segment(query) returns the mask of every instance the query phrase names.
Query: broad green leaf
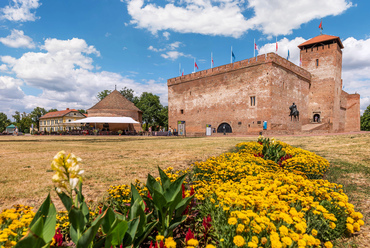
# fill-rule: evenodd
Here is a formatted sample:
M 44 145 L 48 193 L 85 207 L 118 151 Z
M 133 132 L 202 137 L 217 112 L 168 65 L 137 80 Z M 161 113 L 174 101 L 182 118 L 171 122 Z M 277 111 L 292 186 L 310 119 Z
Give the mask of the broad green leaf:
M 56 220 L 56 216 L 57 212 L 55 207 L 53 203 L 51 202 L 47 216 L 44 218 L 46 218 L 43 229 L 43 233 L 42 236 L 45 242 L 45 243 L 49 243 L 51 241 L 55 234 Z
M 121 244 L 125 235 L 127 231 L 129 226 L 127 221 L 122 221 L 118 220 L 117 219 L 118 223 L 112 231 L 107 236 L 107 242 L 105 243 L 105 247 L 108 248 L 112 246 L 117 246 Z
M 171 182 L 169 178 L 163 170 L 158 166 L 158 168 L 161 180 L 162 186 L 165 192 L 170 186 Z
M 182 189 L 181 187 L 186 175 L 187 174 L 185 174 L 176 179 L 177 180 L 172 183 L 171 183 L 170 187 L 166 189 L 166 190 L 164 193 L 164 197 L 165 197 L 167 202 L 173 202 L 175 199 L 179 194 L 182 195 Z M 177 203 L 176 204 L 177 206 Z
M 43 216 L 47 216 L 48 212 L 49 212 L 49 208 L 51 203 L 50 195 L 49 193 L 47 197 L 44 201 L 38 210 L 33 219 L 31 223 L 30 222 L 30 227 L 34 226 L 33 225 L 40 217 L 43 218 Z
M 191 201 L 193 199 L 194 195 L 193 196 L 187 197 L 181 200 L 176 206 L 176 210 L 175 217 L 177 217 L 181 216 L 184 211 Z
M 142 232 L 141 236 L 136 236 L 135 240 L 134 241 L 134 247 L 139 247 L 142 243 L 153 230 L 159 222 L 157 221 L 147 224 L 146 226 L 143 233 Z
M 129 246 L 133 243 L 136 233 L 139 223 L 140 219 L 138 218 L 131 220 L 128 224 L 128 229 L 123 239 L 123 247 Z
M 20 240 L 17 243 L 14 247 L 15 248 L 39 248 L 44 246 L 45 244 L 45 243 L 42 238 L 35 236 L 30 232 L 27 232 L 29 233 Z
M 132 183 L 131 186 L 131 207 L 137 199 L 143 200 L 141 196 L 134 185 Z M 144 208 L 143 211 L 145 208 L 144 206 Z
M 166 199 L 162 193 L 154 189 L 154 193 L 152 197 L 153 197 L 153 202 L 157 210 L 161 212 L 161 214 L 164 210 L 162 209 L 167 206 L 167 202 Z
M 98 217 L 93 223 L 90 228 L 89 228 L 82 234 L 77 243 L 76 248 L 85 248 L 90 246 L 99 228 L 102 221 L 102 218 L 100 218 L 104 216 L 101 216 L 98 220 Z
M 136 217 L 140 217 L 140 220 L 138 228 L 138 234 L 141 235 L 141 234 L 144 230 L 145 225 L 147 224 L 147 220 L 146 216 L 144 212 L 145 207 L 142 199 L 137 199 L 131 207 L 130 214 L 130 220 L 136 218 Z
M 162 193 L 163 195 L 163 190 L 161 186 L 156 180 L 154 177 L 149 174 L 148 175 L 147 179 L 147 183 L 146 185 L 150 192 L 151 193 L 153 193 L 155 189 L 156 190 Z
M 112 225 L 116 219 L 116 216 L 114 212 L 111 208 L 109 208 L 106 210 L 107 212 L 105 216 L 102 221 L 102 227 L 103 233 L 107 234 L 111 229 Z
M 72 207 L 73 203 L 72 199 L 66 194 L 63 192 L 59 194 L 58 192 L 58 195 L 62 202 L 68 212 L 69 212 Z
M 69 220 L 71 224 L 70 232 L 72 240 L 76 243 L 78 243 L 77 242 L 81 236 L 85 228 L 85 219 L 82 210 L 79 210 L 73 207 L 72 207 L 69 213 Z

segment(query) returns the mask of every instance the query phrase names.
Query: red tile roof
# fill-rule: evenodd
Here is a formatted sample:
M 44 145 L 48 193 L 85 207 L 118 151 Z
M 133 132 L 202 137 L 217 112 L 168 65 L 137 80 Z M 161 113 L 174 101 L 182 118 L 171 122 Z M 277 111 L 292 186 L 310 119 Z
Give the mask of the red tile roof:
M 78 112 L 78 110 L 74 109 L 66 109 L 66 110 L 51 112 L 47 113 L 41 117 L 39 118 L 42 119 L 49 118 L 62 117 L 71 112 Z
M 303 43 L 298 46 L 300 49 L 304 47 L 319 43 L 326 43 L 330 41 L 337 41 L 337 42 L 340 47 L 340 48 L 344 48 L 344 47 L 339 37 L 335 36 L 327 35 L 323 34 L 315 37 Z

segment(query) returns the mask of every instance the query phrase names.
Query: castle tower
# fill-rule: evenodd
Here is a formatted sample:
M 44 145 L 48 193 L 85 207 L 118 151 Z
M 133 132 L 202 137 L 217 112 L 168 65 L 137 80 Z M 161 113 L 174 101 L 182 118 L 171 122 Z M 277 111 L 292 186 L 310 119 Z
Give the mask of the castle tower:
M 311 122 L 319 122 L 327 125 L 330 132 L 344 131 L 345 127 L 345 123 L 341 121 L 345 114 L 345 108 L 341 110 L 342 81 L 341 77 L 342 71 L 342 53 L 343 45 L 339 37 L 328 35 L 319 35 L 299 45 L 300 51 L 301 66 L 312 74 L 309 96 L 309 100 L 308 115 Z

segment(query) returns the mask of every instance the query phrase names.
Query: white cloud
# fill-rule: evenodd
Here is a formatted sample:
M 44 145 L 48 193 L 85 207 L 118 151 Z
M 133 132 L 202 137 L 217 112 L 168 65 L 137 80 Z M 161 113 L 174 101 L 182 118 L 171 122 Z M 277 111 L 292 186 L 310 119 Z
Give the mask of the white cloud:
M 161 53 L 161 57 L 162 57 L 166 59 L 175 60 L 179 57 L 192 57 L 189 55 L 187 55 L 181 52 L 175 51 L 167 51 L 166 53 L 162 54 Z
M 0 19 L 5 19 L 11 21 L 18 21 L 23 22 L 30 21 L 34 21 L 39 18 L 37 17 L 36 17 L 34 12 L 30 12 L 33 10 L 38 8 L 41 4 L 38 0 L 10 0 L 12 1 L 9 5 L 4 7 L 5 8 L 0 9 Z
M 168 39 L 169 41 L 170 33 L 169 32 L 165 31 L 164 33 L 163 31 L 163 35 L 167 41 Z
M 148 50 L 156 52 L 161 52 L 167 50 L 164 48 L 160 49 L 156 48 L 155 49 L 152 45 L 148 47 Z
M 21 30 L 13 29 L 10 35 L 4 38 L 0 38 L 0 42 L 7 46 L 15 48 L 23 47 L 32 49 L 35 48 L 35 44 L 33 42 L 32 38 L 23 34 L 25 33 Z
M 254 11 L 254 16 L 247 21 L 247 25 L 252 29 L 256 29 L 261 31 L 265 34 L 272 35 L 284 35 L 291 34 L 293 29 L 298 29 L 301 24 L 307 23 L 312 20 L 334 15 L 335 16 L 341 14 L 353 5 L 349 0 L 309 0 L 311 1 L 303 0 L 297 0 L 293 1 L 289 0 L 248 0 L 248 8 L 253 9 Z M 318 27 L 319 22 L 317 24 Z
M 7 76 L 0 76 L 0 99 L 3 101 L 8 101 L 11 99 L 21 99 L 24 97 L 24 93 L 22 91 L 20 87 L 23 83 L 23 81 L 22 80 Z
M 363 40 L 362 39 L 358 40 L 352 37 L 350 37 L 343 41 L 344 48 L 343 50 L 343 80 L 344 90 L 350 93 L 359 93 L 361 98 L 361 114 L 370 104 L 370 60 L 369 62 L 370 54 L 370 38 Z
M 289 40 L 286 38 L 281 39 L 277 41 L 278 45 L 278 49 L 277 54 L 284 58 L 287 58 L 288 54 L 288 49 L 289 51 L 289 60 L 297 65 L 299 65 L 299 60 L 300 60 L 299 56 L 300 52 L 298 46 L 299 45 L 306 41 L 303 37 L 297 37 L 293 40 Z M 271 52 L 276 52 L 276 42 L 272 42 L 274 43 L 268 43 L 263 45 L 259 48 L 258 53 L 259 55 L 264 54 Z M 255 43 L 258 45 L 258 42 Z
M 92 55 L 100 56 L 100 54 L 93 46 L 89 46 L 83 39 L 74 38 L 70 40 L 46 39 L 41 52 L 32 52 L 24 53 L 20 58 L 16 58 L 9 56 L 4 56 L 0 57 L 2 63 L 1 68 L 6 69 L 15 75 L 15 78 L 4 76 L 0 76 L 0 102 L 10 98 L 14 100 L 0 105 L 0 112 L 8 112 L 14 110 L 30 112 L 34 108 L 38 106 L 48 109 L 53 108 L 61 109 L 70 108 L 81 108 L 86 109 L 91 107 L 97 102 L 96 98 L 97 92 L 107 89 L 113 89 L 116 84 L 118 89 L 125 87 L 133 89 L 139 95 L 146 90 L 155 94 L 159 94 L 162 102 L 167 102 L 167 86 L 165 80 L 137 82 L 134 80 L 116 73 L 106 71 L 96 72 Z M 39 96 L 35 96 L 25 95 L 19 87 L 23 84 L 43 91 Z M 22 97 L 22 101 L 16 100 Z M 9 105 L 13 106 L 9 111 Z
M 160 6 L 145 0 L 127 0 L 127 6 L 128 12 L 132 19 L 130 23 L 139 28 L 147 29 L 155 35 L 158 31 L 171 30 L 181 33 L 195 33 L 207 35 L 215 35 L 228 36 L 238 38 L 249 30 L 259 30 L 269 36 L 273 35 L 290 34 L 292 30 L 300 27 L 300 25 L 310 21 L 332 15 L 339 15 L 352 6 L 352 3 L 348 0 L 329 0 L 325 1 L 319 0 L 297 0 L 293 1 L 289 0 L 210 0 L 199 0 L 169 1 L 165 6 Z M 246 12 L 254 12 L 253 17 L 246 16 Z

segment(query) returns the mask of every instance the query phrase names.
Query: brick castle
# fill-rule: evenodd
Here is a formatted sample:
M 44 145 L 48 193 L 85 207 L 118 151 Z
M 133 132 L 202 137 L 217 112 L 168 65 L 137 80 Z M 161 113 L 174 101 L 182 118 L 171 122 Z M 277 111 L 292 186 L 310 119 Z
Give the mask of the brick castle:
M 220 133 L 225 132 L 239 134 L 258 134 L 263 130 L 264 134 L 330 133 L 356 131 L 360 131 L 360 94 L 349 94 L 342 90 L 342 53 L 343 45 L 339 37 L 327 35 L 319 35 L 299 45 L 301 61 L 300 67 L 274 53 L 270 53 L 245 60 L 174 78 L 168 80 L 169 126 L 175 129 L 183 127 L 184 134 L 191 136 L 201 136 L 206 134 L 206 126 L 211 126 L 211 131 Z M 299 112 L 299 118 L 291 119 L 289 108 L 294 102 Z

